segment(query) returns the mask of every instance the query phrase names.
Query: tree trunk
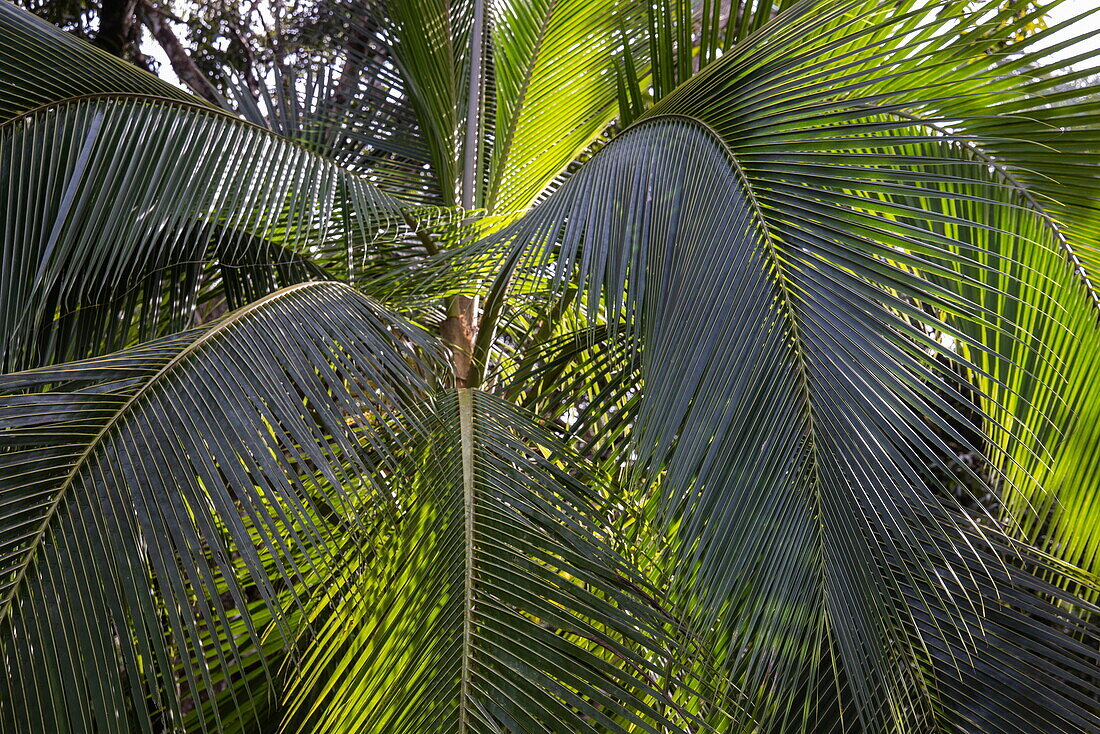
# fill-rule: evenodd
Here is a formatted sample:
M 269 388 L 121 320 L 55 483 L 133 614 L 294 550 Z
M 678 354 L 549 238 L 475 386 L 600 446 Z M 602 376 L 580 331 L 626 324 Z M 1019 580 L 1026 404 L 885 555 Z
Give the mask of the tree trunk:
M 165 52 L 177 77 L 201 97 L 221 108 L 221 102 L 213 87 L 196 65 L 169 25 L 166 14 L 147 0 L 141 0 L 143 21 Z
M 474 312 L 474 299 L 460 294 L 451 299 L 448 308 L 448 316 L 441 326 L 441 336 L 451 349 L 457 388 L 466 388 L 469 384 L 475 335 Z
M 134 22 L 134 17 L 137 0 L 103 0 L 99 15 L 99 28 L 92 43 L 113 55 L 122 58 L 130 58 L 133 50 L 133 41 L 131 33 Z

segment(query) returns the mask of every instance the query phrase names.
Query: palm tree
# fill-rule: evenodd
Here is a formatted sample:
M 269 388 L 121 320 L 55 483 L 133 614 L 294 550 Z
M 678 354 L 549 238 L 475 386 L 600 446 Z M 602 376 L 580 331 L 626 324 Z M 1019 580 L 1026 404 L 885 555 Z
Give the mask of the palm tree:
M 319 5 L 295 65 L 272 67 L 259 96 L 243 91 L 219 109 L 5 4 L 0 4 L 0 655 L 0 729 L 5 732 L 1010 732 L 1096 732 L 1100 726 L 1100 368 L 1096 274 L 1100 261 L 1099 108 L 1082 55 L 1059 61 L 1031 1 L 683 0 L 357 0 Z

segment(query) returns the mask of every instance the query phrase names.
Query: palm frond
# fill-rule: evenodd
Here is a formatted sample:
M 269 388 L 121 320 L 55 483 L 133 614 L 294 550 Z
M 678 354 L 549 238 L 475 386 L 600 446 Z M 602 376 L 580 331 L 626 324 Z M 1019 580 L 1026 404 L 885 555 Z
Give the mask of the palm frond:
M 1095 516 L 1067 522 L 1058 493 L 1072 506 L 1087 511 L 1088 487 L 1070 488 L 1053 476 L 1066 473 L 1074 452 L 1068 441 L 1096 396 L 1086 384 L 1098 336 L 1094 267 L 1096 197 L 1087 193 L 1100 129 L 1091 119 L 1095 100 L 1070 85 L 1091 71 L 1066 70 L 1044 59 L 1049 51 L 1040 47 L 1048 33 L 1023 33 L 1039 12 L 1028 3 L 945 4 L 820 2 L 797 5 L 660 101 L 647 115 L 686 115 L 710 127 L 729 146 L 770 229 L 789 240 L 833 241 L 827 257 L 859 269 L 850 252 L 871 245 L 948 294 L 959 293 L 986 312 L 981 318 L 956 317 L 949 306 L 939 304 L 939 316 L 980 345 L 971 358 L 986 376 L 984 410 L 993 462 L 1002 470 L 1001 492 L 1007 520 L 1020 534 L 1053 550 L 1077 548 L 1065 557 L 1080 563 L 1094 544 Z M 978 271 L 962 266 L 965 278 L 981 282 L 975 288 L 953 276 L 942 282 L 928 264 L 945 265 L 935 250 L 966 248 L 968 258 L 984 264 Z M 929 323 L 941 342 L 952 343 L 951 332 Z
M 277 68 L 269 89 L 262 88 L 258 100 L 242 85 L 236 102 L 247 118 L 297 141 L 417 205 L 456 206 L 461 132 L 466 100 L 463 90 L 469 59 L 468 40 L 472 15 L 472 2 L 450 3 L 428 0 L 393 2 L 386 0 L 342 0 L 317 3 L 315 23 L 300 30 L 304 46 L 317 48 L 317 55 L 298 60 L 293 68 Z
M 192 326 L 201 285 L 214 281 L 231 309 L 283 286 L 309 279 L 341 278 L 356 281 L 374 242 L 403 239 L 406 229 L 397 202 L 330 162 L 258 128 L 198 107 L 145 98 L 85 98 L 41 110 L 0 127 L 0 174 L 11 184 L 1 208 L 4 268 L 0 304 L 0 364 L 9 370 L 85 357 Z
M 943 227 L 975 225 L 955 212 L 923 211 L 922 219 L 942 226 L 906 227 L 872 195 L 856 198 L 850 177 L 831 189 L 817 183 L 796 201 L 782 177 L 746 169 L 715 134 L 692 120 L 662 116 L 636 125 L 610 144 L 544 204 L 482 248 L 507 247 L 507 267 L 485 302 L 487 311 L 504 290 L 521 293 L 528 282 L 580 288 L 590 315 L 626 316 L 641 359 L 641 400 L 635 403 L 629 450 L 638 468 L 661 474 L 667 521 L 678 524 L 681 579 L 688 606 L 704 610 L 705 627 L 729 642 L 729 663 L 744 692 L 769 691 L 745 708 L 779 730 L 812 728 L 833 715 L 871 729 L 935 727 L 957 715 L 963 703 L 921 669 L 947 663 L 929 653 L 945 635 L 976 656 L 974 618 L 987 590 L 1017 583 L 1014 575 L 989 576 L 958 593 L 933 568 L 944 563 L 957 576 L 980 578 L 983 554 L 1002 542 L 1000 530 L 988 524 L 980 531 L 939 485 L 957 472 L 948 440 L 969 445 L 959 428 L 967 419 L 946 398 L 964 404 L 963 386 L 951 364 L 988 377 L 989 372 L 940 343 L 935 334 L 951 334 L 978 355 L 991 349 L 936 314 L 974 322 L 1013 341 L 1010 325 L 1030 323 L 1054 303 L 1023 301 L 1015 280 L 1017 311 L 998 316 L 957 286 L 1000 292 L 974 275 L 994 271 L 983 248 L 944 233 Z M 1005 217 L 1039 222 L 981 245 L 1002 247 L 996 257 L 1011 259 L 1013 247 L 1058 248 L 1027 237 L 1043 228 L 1036 212 L 999 203 L 998 185 L 974 176 L 966 180 L 977 198 Z M 1023 712 L 1063 679 L 1055 675 L 1029 678 L 1025 696 L 991 694 L 1000 710 Z M 1088 698 L 1053 698 L 1051 718 L 1072 729 L 1088 719 Z M 813 711 L 799 707 L 808 675 L 845 694 Z M 857 137 L 851 144 L 900 149 L 904 141 Z M 921 627 L 914 614 L 932 609 L 942 629 Z M 1075 669 L 1052 645 L 1052 669 Z M 930 188 L 940 174 L 905 168 Z M 1088 684 L 1069 671 L 1068 686 Z
M 315 51 L 264 100 L 241 96 L 240 111 L 267 131 L 174 93 L 5 6 L 0 11 L 0 178 L 11 183 L 0 211 L 0 370 L 39 368 L 0 377 L 0 727 L 49 731 L 206 730 L 369 731 L 1092 732 L 1100 726 L 1097 435 L 1091 419 L 1100 412 L 1096 100 L 1074 85 L 1096 69 L 1061 70 L 1031 25 L 1045 10 L 1028 0 L 575 3 L 570 0 L 366 0 L 320 4 Z M 351 287 L 325 282 L 275 289 L 310 279 L 343 278 L 443 326 L 462 295 L 466 318 L 480 317 L 469 380 L 541 411 L 543 423 L 488 393 L 463 389 L 430 398 L 440 345 Z M 202 297 L 245 308 L 191 331 Z M 428 207 L 404 209 L 375 183 Z M 151 339 L 129 351 L 46 367 Z M 59 52 L 66 80 L 44 72 Z
M 699 724 L 677 702 L 683 682 L 668 678 L 659 660 L 679 650 L 660 608 L 643 590 L 648 584 L 606 543 L 603 527 L 606 499 L 574 477 L 583 465 L 571 461 L 569 473 L 546 455 L 563 456 L 554 441 L 513 405 L 480 392 L 463 390 L 438 398 L 432 424 L 416 462 L 394 488 L 399 501 L 406 509 L 390 540 L 362 560 L 350 561 L 342 598 L 324 600 L 336 608 L 306 660 L 303 677 L 293 693 L 296 730 L 326 731 L 597 732 L 688 730 Z
M 573 0 L 524 0 L 496 4 L 492 21 L 496 103 L 495 125 L 486 204 L 501 211 L 516 211 L 527 207 L 611 122 L 617 111 L 618 90 L 614 76 L 608 72 L 614 48 L 622 42 L 619 31 L 633 4 L 596 3 Z
M 210 656 L 224 666 L 247 667 L 237 646 L 203 647 L 211 629 L 263 644 L 251 620 L 243 631 L 233 617 L 246 609 L 245 578 L 276 616 L 287 613 L 282 593 L 312 574 L 330 575 L 344 531 L 320 509 L 325 507 L 351 519 L 386 503 L 371 483 L 393 459 L 394 421 L 420 401 L 428 386 L 413 346 L 435 352 L 430 339 L 346 286 L 317 282 L 284 289 L 209 325 L 112 355 L 2 377 L 0 502 L 5 528 L 0 556 L 0 640 L 6 673 L 0 695 L 0 716 L 7 730 L 58 732 L 153 730 L 158 720 L 170 728 L 181 725 L 181 696 L 173 678 L 179 659 L 185 661 L 183 683 L 189 691 L 211 688 Z M 315 565 L 293 562 L 303 552 Z
M 317 27 L 307 33 L 314 45 L 338 50 L 336 63 L 278 79 L 278 92 L 264 95 L 254 113 L 255 120 L 311 146 L 413 203 L 457 205 L 458 159 L 463 152 L 470 59 L 469 37 L 474 3 L 364 1 L 322 3 Z M 569 0 L 488 3 L 484 107 L 476 117 L 481 129 L 475 207 L 509 211 L 525 208 L 610 124 L 616 113 L 618 92 L 615 76 L 609 73 L 614 48 L 621 43 L 620 26 L 636 23 L 637 8 Z
M 1044 213 L 1023 217 L 1013 208 L 1029 208 L 1015 187 L 1004 183 L 1002 176 L 971 148 L 932 141 L 906 147 L 921 160 L 940 159 L 938 170 L 944 178 L 935 183 L 934 195 L 896 190 L 883 197 L 923 214 L 948 214 L 972 225 L 941 223 L 939 229 L 981 255 L 985 270 L 959 269 L 976 284 L 958 283 L 953 289 L 997 316 L 983 323 L 949 317 L 948 321 L 989 350 L 973 352 L 972 357 L 989 378 L 974 377 L 984 397 L 992 459 L 999 469 L 1003 520 L 1011 531 L 1094 573 L 1099 569 L 1086 550 L 1095 547 L 1095 516 L 1087 507 L 1094 485 L 1081 479 L 1069 486 L 1062 475 L 1081 462 L 1080 454 L 1070 446 L 1088 435 L 1088 415 L 1097 396 L 1091 369 L 1100 345 L 1094 303 L 1062 245 L 1061 228 Z M 979 181 L 992 201 L 975 196 L 979 189 L 966 181 Z M 919 218 L 898 216 L 898 220 L 921 226 Z
M 108 93 L 154 96 L 206 106 L 206 102 L 70 34 L 64 32 L 25 10 L 5 1 L 0 7 L 0 82 L 0 121 L 10 120 L 32 110 L 77 97 Z

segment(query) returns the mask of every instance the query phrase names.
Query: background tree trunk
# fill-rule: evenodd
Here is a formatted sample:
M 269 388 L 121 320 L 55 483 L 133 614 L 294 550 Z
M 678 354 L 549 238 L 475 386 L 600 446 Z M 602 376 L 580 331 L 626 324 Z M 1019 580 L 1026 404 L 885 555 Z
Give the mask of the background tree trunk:
M 165 52 L 177 77 L 198 95 L 219 107 L 223 106 L 219 97 L 210 83 L 194 62 L 168 23 L 169 18 L 167 14 L 147 0 L 141 0 L 142 18 L 154 37 Z

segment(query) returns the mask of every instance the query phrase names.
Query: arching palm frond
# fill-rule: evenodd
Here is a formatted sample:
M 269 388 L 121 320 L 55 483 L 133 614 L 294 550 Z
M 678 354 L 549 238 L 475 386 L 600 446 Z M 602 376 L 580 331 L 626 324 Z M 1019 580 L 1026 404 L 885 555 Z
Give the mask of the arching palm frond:
M 216 113 L 189 106 L 143 98 L 99 98 L 60 104 L 8 122 L 0 131 L 0 169 L 11 186 L 5 201 L 3 321 L 3 361 L 10 369 L 87 356 L 181 329 L 193 323 L 201 284 L 212 279 L 232 308 L 280 287 L 309 279 L 339 276 L 355 280 L 369 242 L 402 237 L 404 226 L 397 203 L 366 183 L 290 143 Z
M 816 237 L 858 239 L 941 263 L 927 246 L 957 248 L 960 241 L 987 268 L 967 273 L 983 286 L 936 283 L 988 309 L 992 324 L 940 315 L 990 350 L 974 362 L 994 378 L 984 384 L 991 460 L 1004 472 L 1000 490 L 1005 519 L 1018 533 L 1072 562 L 1094 564 L 1095 533 L 1100 525 L 1088 510 L 1096 486 L 1079 472 L 1070 485 L 1098 396 L 1088 381 L 1100 332 L 1096 329 L 1094 157 L 1100 148 L 1100 128 L 1093 121 L 1094 99 L 1074 85 L 1097 70 L 1068 64 L 1090 60 L 1086 51 L 1069 60 L 1050 60 L 1047 39 L 1073 22 L 1035 33 L 1028 28 L 1046 9 L 1023 3 L 920 3 L 804 2 L 794 6 L 662 99 L 647 114 L 683 114 L 711 126 L 730 148 L 774 232 L 811 229 Z M 934 273 L 916 262 L 908 265 L 923 278 L 936 281 Z
M 330 553 L 308 554 L 320 567 L 300 567 L 289 558 L 314 546 L 331 549 L 341 530 L 317 516 L 323 506 L 352 518 L 386 499 L 372 499 L 371 479 L 392 462 L 394 433 L 386 427 L 391 415 L 405 415 L 429 388 L 416 369 L 410 346 L 428 339 L 343 285 L 319 283 L 291 287 L 247 306 L 216 323 L 110 356 L 4 376 L 2 504 L 5 518 L 0 629 L 6 672 L 1 708 L 6 728 L 40 731 L 126 731 L 130 715 L 142 730 L 151 730 L 145 695 L 170 727 L 179 725 L 180 699 L 171 677 L 175 656 L 195 662 L 186 668 L 186 687 L 195 691 L 205 671 L 201 628 L 229 628 L 228 607 L 245 610 L 244 577 L 270 606 L 280 602 L 279 590 L 340 561 Z M 241 662 L 231 646 L 222 665 Z M 383 448 L 373 460 L 364 447 Z
M 280 287 L 324 275 L 324 270 L 309 261 L 310 249 L 330 244 L 343 247 L 348 235 L 368 240 L 377 230 L 397 227 L 397 205 L 373 189 L 292 145 L 220 115 L 193 108 L 144 99 L 98 99 L 59 105 L 7 124 L 0 132 L 0 169 L 10 185 L 3 248 L 7 263 L 2 311 L 4 327 L 3 362 L 11 369 L 89 356 L 184 328 L 192 324 L 203 278 L 216 277 L 231 308 Z
M 562 458 L 561 448 L 514 406 L 481 392 L 462 390 L 439 398 L 425 442 L 408 455 L 415 459 L 393 490 L 399 502 L 411 508 L 383 546 L 373 549 L 349 569 L 337 607 L 316 639 L 294 697 L 294 709 L 310 731 L 497 731 L 560 732 L 681 730 L 700 725 L 678 704 L 685 682 L 669 677 L 660 660 L 684 653 L 676 639 L 683 631 L 665 629 L 670 619 L 650 596 L 647 582 L 618 555 L 603 536 L 608 500 L 576 478 L 582 467 L 573 456 L 567 471 L 553 460 Z
M 3 50 L 0 54 L 0 75 L 7 83 L 0 87 L 0 120 L 7 120 L 32 110 L 76 97 L 106 93 L 147 95 L 204 105 L 199 99 L 162 80 L 62 31 L 37 17 L 7 2 L 0 6 L 0 40 Z
M 307 51 L 267 100 L 237 99 L 243 119 L 188 98 L 5 5 L 0 7 L 0 176 L 11 183 L 0 207 L 0 370 L 0 411 L 0 727 L 6 731 L 445 732 L 1091 732 L 1100 727 L 1097 436 L 1091 418 L 1100 413 L 1095 105 L 1082 70 L 1061 72 L 1042 49 L 1041 10 L 1025 0 L 580 3 L 572 0 L 382 0 L 320 4 Z
M 876 181 L 890 161 L 924 136 L 838 137 L 837 145 L 891 147 L 857 179 L 788 178 L 772 170 L 747 170 L 725 141 L 696 121 L 660 115 L 637 124 L 610 144 L 545 203 L 496 239 L 510 250 L 505 271 L 485 303 L 489 311 L 530 278 L 577 285 L 592 316 L 626 314 L 641 360 L 641 400 L 635 404 L 633 440 L 619 449 L 662 476 L 667 511 L 681 532 L 680 578 L 688 607 L 702 605 L 707 629 L 730 640 L 729 663 L 744 691 L 769 691 L 745 708 L 780 730 L 857 722 L 867 729 L 939 727 L 982 718 L 971 705 L 973 683 L 954 685 L 950 672 L 969 682 L 1000 669 L 1016 679 L 1015 686 L 989 689 L 989 706 L 1017 728 L 1087 730 L 1092 714 L 1089 675 L 1097 632 L 1085 618 L 1077 623 L 1082 642 L 1060 629 L 1057 599 L 1086 615 L 1092 610 L 1081 597 L 1048 589 L 999 623 L 1019 636 L 1042 614 L 1040 670 L 998 646 L 981 643 L 983 608 L 1003 593 L 1034 587 L 1033 576 L 1016 568 L 1011 542 L 992 524 L 977 525 L 937 484 L 956 472 L 948 440 L 968 445 L 960 429 L 969 419 L 950 403 L 966 404 L 954 365 L 992 380 L 978 355 L 1043 366 L 1053 357 L 1015 331 L 1057 315 L 1065 302 L 1031 286 L 1002 261 L 1074 275 L 1056 245 L 1043 239 L 1040 214 L 1002 201 L 1004 186 L 984 175 L 943 174 L 948 155 L 925 167 L 906 166 L 914 189 L 929 197 L 946 196 L 938 185 L 962 186 L 1006 224 L 997 236 L 971 241 L 954 229 L 975 226 L 961 211 L 926 207 L 916 225 L 905 222 L 894 190 L 910 186 Z M 1044 403 L 1012 406 L 1040 394 L 1011 389 L 986 395 L 997 410 L 1050 415 Z M 819 675 L 834 682 L 835 697 L 820 697 L 812 710 L 801 707 L 805 688 Z M 971 348 L 977 363 L 943 346 L 933 335 L 947 333 Z M 1024 451 L 1039 451 L 1026 431 L 1007 430 Z M 1042 261 L 1013 254 L 1024 247 L 1055 254 Z M 1013 345 L 1007 357 L 993 351 L 990 334 Z M 995 311 L 986 292 L 1018 305 Z M 983 339 L 967 335 L 959 323 L 976 324 Z

